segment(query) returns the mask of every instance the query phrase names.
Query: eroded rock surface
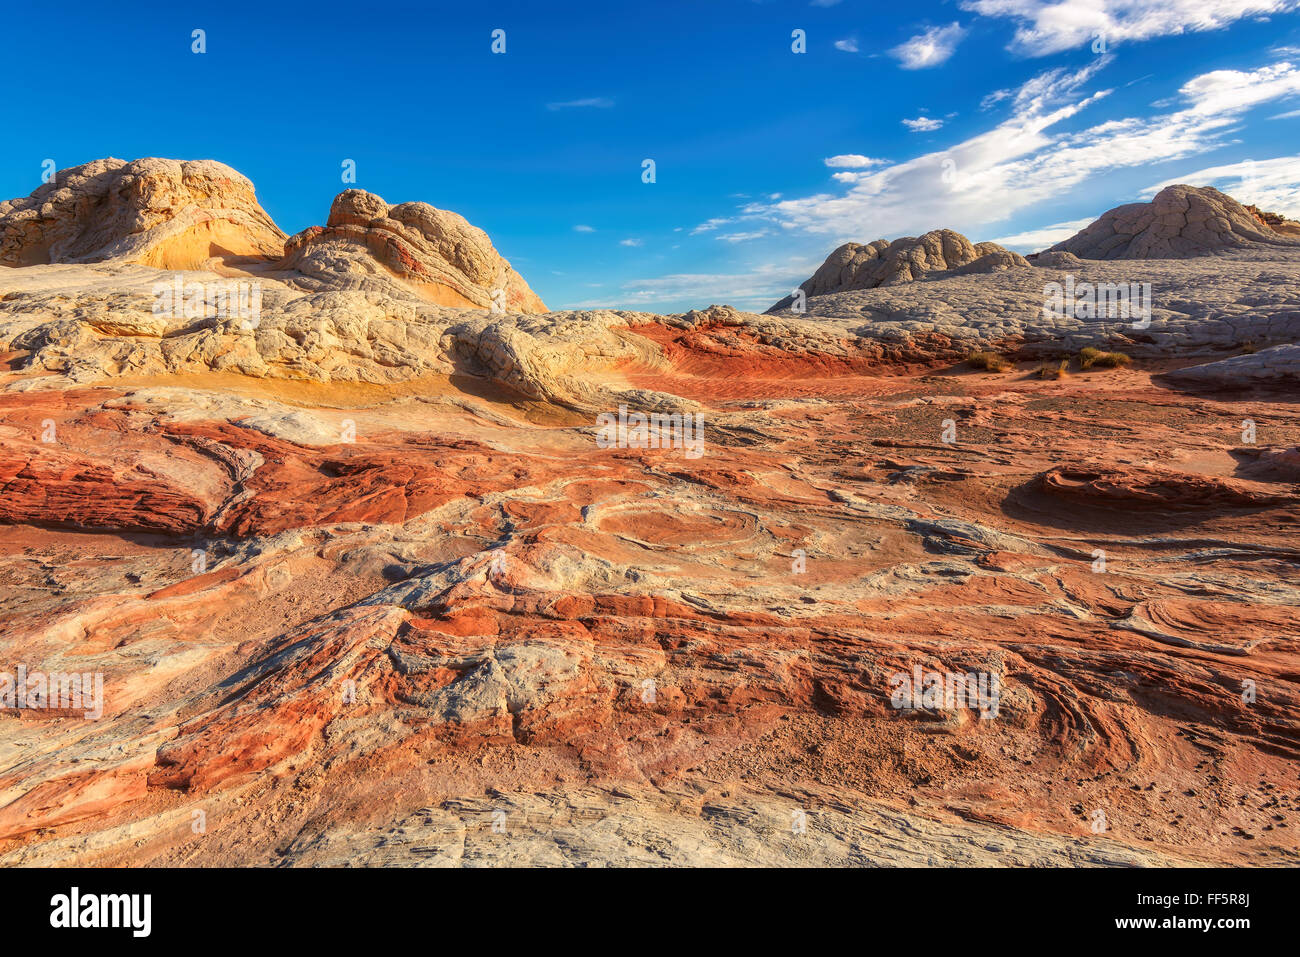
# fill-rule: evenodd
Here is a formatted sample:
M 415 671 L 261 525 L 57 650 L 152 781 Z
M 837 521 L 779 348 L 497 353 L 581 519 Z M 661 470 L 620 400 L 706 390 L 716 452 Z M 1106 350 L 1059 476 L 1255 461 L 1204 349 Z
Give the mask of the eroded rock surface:
M 11 266 L 115 260 L 168 269 L 196 269 L 227 261 L 279 258 L 283 251 L 284 235 L 256 201 L 252 183 L 232 168 L 211 160 L 188 161 L 148 158 L 130 162 L 109 158 L 62 170 L 28 197 L 0 202 L 0 265 Z
M 441 306 L 490 308 L 495 302 L 498 312 L 527 313 L 547 312 L 545 305 L 493 246 L 486 234 L 458 215 L 417 201 L 390 206 L 378 196 L 353 188 L 335 198 L 325 227 L 312 227 L 288 239 L 283 267 L 303 274 L 294 283 L 313 290 L 361 289 L 393 293 L 395 283 L 415 291 L 418 296 Z
M 1134 866 L 1207 863 L 1293 865 L 1299 862 L 1300 649 L 1300 421 L 1289 381 L 1300 324 L 1300 266 L 1278 245 L 1265 256 L 1110 263 L 1041 256 L 1036 268 L 934 273 L 906 282 L 811 296 L 807 314 L 750 315 L 721 305 L 672 316 L 625 312 L 503 313 L 430 303 L 403 276 L 314 291 L 298 271 L 265 266 L 260 320 L 155 314 L 149 290 L 171 272 L 136 263 L 45 264 L 0 271 L 0 671 L 102 676 L 98 707 L 43 698 L 0 709 L 0 862 L 9 865 L 931 864 Z M 1043 314 L 1043 285 L 1151 282 L 1151 323 Z M 411 217 L 357 194 L 363 235 L 323 240 L 348 261 L 379 263 L 364 232 L 415 229 Z M 997 699 L 898 697 L 901 678 L 981 679 Z M 1136 358 L 1129 367 L 1080 369 L 1082 345 L 1119 346 Z M 959 362 L 976 346 L 1003 350 L 1008 368 L 980 373 Z M 611 443 L 607 424 L 619 409 L 659 416 Z M 697 445 L 674 441 L 689 420 Z
M 1148 203 L 1129 204 L 1110 210 L 1075 236 L 1052 247 L 1050 251 L 1070 252 L 1083 259 L 1173 259 L 1216 254 L 1228 251 L 1251 251 L 1276 247 L 1300 254 L 1300 237 L 1274 228 L 1233 198 L 1211 187 L 1172 185 L 1162 190 Z
M 1260 351 L 1187 367 L 1172 371 L 1167 375 L 1173 380 L 1229 389 L 1264 382 L 1300 382 L 1300 344 L 1277 345 Z
M 908 283 L 933 274 L 950 273 L 954 274 L 987 273 L 1029 265 L 1023 257 L 992 242 L 972 243 L 964 236 L 946 228 L 929 232 L 919 237 L 908 237 L 892 241 L 878 240 L 867 244 L 847 243 L 836 249 L 809 279 L 799 286 L 809 298 L 833 293 Z M 768 311 L 790 308 L 794 297 L 786 297 Z

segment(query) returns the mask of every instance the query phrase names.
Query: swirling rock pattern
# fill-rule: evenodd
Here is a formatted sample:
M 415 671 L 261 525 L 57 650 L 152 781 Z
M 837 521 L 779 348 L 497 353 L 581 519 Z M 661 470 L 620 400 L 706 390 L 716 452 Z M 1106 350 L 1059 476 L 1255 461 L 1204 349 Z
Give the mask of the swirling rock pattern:
M 751 315 L 719 306 L 675 316 L 628 313 L 506 313 L 433 304 L 405 285 L 314 291 L 269 263 L 259 327 L 152 316 L 141 301 L 162 271 L 140 263 L 44 264 L 0 272 L 0 671 L 103 675 L 102 714 L 9 701 L 0 717 L 0 863 L 13 864 L 976 864 L 1031 865 L 1292 864 L 1300 860 L 1300 629 L 1300 413 L 1281 379 L 1180 381 L 1173 373 L 1224 355 L 1244 336 L 1294 332 L 1296 264 L 1283 258 L 1141 263 L 1173 288 L 1130 367 L 1041 378 L 1030 355 L 1060 355 L 1122 327 L 1028 317 L 1043 282 L 1080 266 L 1060 256 L 1039 265 L 814 296 L 808 314 Z M 657 437 L 698 424 L 702 456 L 676 444 L 610 443 L 598 415 L 658 413 Z M 974 342 L 1016 345 L 1011 370 L 990 374 L 954 364 Z M 407 217 L 360 195 L 354 228 Z M 1133 264 L 1086 263 L 1095 278 Z

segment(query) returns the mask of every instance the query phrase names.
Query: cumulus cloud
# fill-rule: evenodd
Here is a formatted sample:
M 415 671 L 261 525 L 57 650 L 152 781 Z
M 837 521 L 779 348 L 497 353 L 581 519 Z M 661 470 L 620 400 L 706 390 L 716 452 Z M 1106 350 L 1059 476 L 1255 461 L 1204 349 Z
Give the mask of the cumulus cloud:
M 851 53 L 855 53 L 859 52 L 858 42 L 856 38 L 845 38 L 834 42 L 835 49 L 845 52 Z
M 639 247 L 643 245 L 643 241 L 639 238 L 628 238 L 620 241 L 620 245 L 626 247 Z
M 958 44 L 967 32 L 957 21 L 945 27 L 933 27 L 899 45 L 891 50 L 889 54 L 899 60 L 902 68 L 914 70 L 938 66 L 947 61 L 953 54 Z
M 1042 56 L 1090 44 L 1100 35 L 1108 45 L 1126 41 L 1145 40 L 1161 36 L 1220 29 L 1242 18 L 1294 11 L 1300 7 L 1300 0 L 963 0 L 960 8 L 985 16 L 1013 19 L 1017 27 L 1009 49 L 1030 56 Z
M 937 130 L 943 126 L 943 121 L 938 119 L 923 116 L 912 119 L 903 119 L 901 122 L 910 130 L 914 132 L 927 132 Z

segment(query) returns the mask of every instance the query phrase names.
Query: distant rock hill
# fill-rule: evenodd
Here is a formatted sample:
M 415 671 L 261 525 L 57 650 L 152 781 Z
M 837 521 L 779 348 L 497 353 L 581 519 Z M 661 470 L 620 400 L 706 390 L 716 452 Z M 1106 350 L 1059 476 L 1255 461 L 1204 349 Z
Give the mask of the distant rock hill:
M 1263 224 L 1275 231 L 1290 236 L 1300 236 L 1300 222 L 1289 220 L 1280 214 L 1264 211 L 1254 204 L 1249 204 L 1244 207 Z
M 883 239 L 866 244 L 846 243 L 835 250 L 815 273 L 799 287 L 810 298 L 829 294 L 902 284 L 938 274 L 960 275 L 972 273 L 988 273 L 1031 265 L 1023 257 L 991 242 L 973 244 L 964 236 L 952 230 L 940 229 L 928 232 L 920 237 L 906 237 L 891 242 Z M 789 308 L 794 301 L 793 295 L 784 298 L 767 311 L 774 312 Z
M 455 214 L 418 201 L 389 206 L 381 197 L 355 188 L 339 193 L 332 205 L 326 226 L 310 227 L 287 240 L 282 268 L 296 271 L 305 278 L 295 283 L 311 290 L 344 289 L 388 289 L 396 279 L 427 301 L 443 306 L 489 308 L 498 289 L 501 309 L 511 312 L 542 313 L 548 309 L 523 279 L 495 249 L 486 233 Z
M 0 202 L 0 265 L 13 266 L 117 260 L 168 269 L 200 269 L 219 261 L 244 258 L 275 259 L 282 254 L 284 234 L 258 204 L 251 181 L 229 167 L 211 160 L 189 161 L 149 158 L 128 162 L 110 157 L 61 171 L 27 197 Z
M 127 162 L 109 157 L 62 171 L 27 197 L 0 202 L 0 264 L 11 267 L 117 261 L 170 270 L 213 270 L 257 266 L 259 272 L 282 271 L 284 280 L 312 292 L 367 290 L 454 307 L 491 308 L 495 295 L 503 311 L 545 313 L 545 304 L 493 246 L 487 234 L 458 215 L 417 201 L 389 207 L 379 196 L 352 188 L 334 199 L 326 226 L 309 228 L 288 239 L 258 203 L 250 180 L 219 162 L 146 158 Z
M 1300 236 L 1290 228 L 1295 226 L 1277 216 L 1277 225 L 1270 224 L 1265 217 L 1275 214 L 1260 214 L 1214 188 L 1172 185 L 1159 192 L 1151 202 L 1129 204 L 1112 209 L 1074 236 L 1052 247 L 1048 252 L 1069 252 L 1082 259 L 1103 260 L 1128 259 L 1181 259 L 1240 250 L 1284 248 L 1300 252 Z

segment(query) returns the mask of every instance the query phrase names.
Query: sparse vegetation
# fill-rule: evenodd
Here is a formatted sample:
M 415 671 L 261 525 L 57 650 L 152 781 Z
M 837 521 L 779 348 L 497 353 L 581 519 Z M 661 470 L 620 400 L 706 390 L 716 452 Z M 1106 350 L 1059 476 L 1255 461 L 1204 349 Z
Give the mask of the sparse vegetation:
M 1101 368 L 1121 368 L 1129 365 L 1132 361 L 1131 357 L 1121 352 L 1107 352 L 1091 347 L 1086 347 L 1079 352 L 1080 369 L 1086 370 L 1094 367 Z
M 998 353 L 990 351 L 978 351 L 970 353 L 966 360 L 967 364 L 973 368 L 998 373 L 1008 371 L 1012 366 L 1011 362 Z

